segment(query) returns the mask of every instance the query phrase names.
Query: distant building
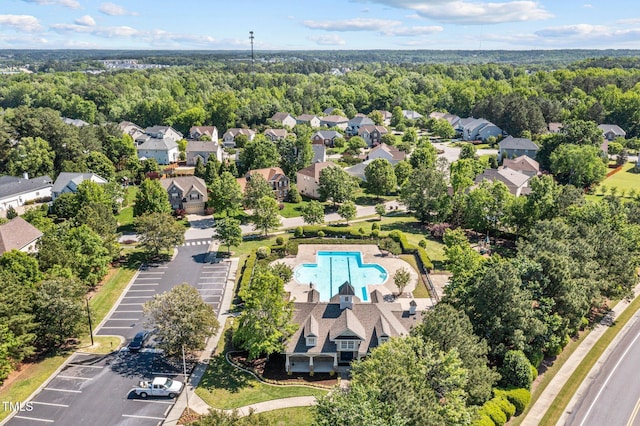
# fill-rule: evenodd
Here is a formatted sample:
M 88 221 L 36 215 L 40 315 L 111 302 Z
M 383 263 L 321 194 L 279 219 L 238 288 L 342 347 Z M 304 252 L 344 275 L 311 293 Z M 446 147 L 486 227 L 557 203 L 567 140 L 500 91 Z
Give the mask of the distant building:
M 388 126 L 390 126 L 392 117 L 392 113 L 386 110 L 376 110 L 373 112 L 379 112 L 382 116 L 383 122 L 382 120 L 383 125 Z
M 484 141 L 490 137 L 497 137 L 502 135 L 502 131 L 499 127 L 487 120 L 482 118 L 477 119 L 473 118 L 466 119 L 459 119 L 458 124 L 461 130 L 463 140 L 468 141 L 480 140 Z
M 548 127 L 549 134 L 550 133 L 559 133 L 563 127 L 563 124 L 558 122 L 550 122 L 547 127 Z
M 412 120 L 416 120 L 423 117 L 423 115 L 415 111 L 411 110 L 402 110 L 403 116 L 406 119 Z
M 531 176 L 518 171 L 507 168 L 503 166 L 497 169 L 487 169 L 475 178 L 475 183 L 481 183 L 484 179 L 492 182 L 497 181 L 503 182 L 506 185 L 510 192 L 512 194 L 516 196 L 525 195 L 531 191 L 528 185 Z
M 293 128 L 297 123 L 296 118 L 291 115 L 291 114 L 284 112 L 276 112 L 271 118 L 272 121 L 279 123 L 290 128 Z
M 302 169 L 297 172 L 297 181 L 296 183 L 299 193 L 308 197 L 318 199 L 320 198 L 319 189 L 319 178 L 321 171 L 328 167 L 338 167 L 335 163 L 329 162 L 317 162 L 319 163 L 314 163 L 310 166 Z
M 440 112 L 433 112 L 429 114 L 430 119 L 431 118 L 438 119 L 443 119 L 445 120 L 455 128 L 460 120 L 460 117 L 456 115 Z
M 188 166 L 196 166 L 199 157 L 202 164 L 206 164 L 212 157 L 217 159 L 217 161 L 222 162 L 223 156 L 223 150 L 217 139 L 214 141 L 208 141 L 192 140 L 188 141 L 186 148 L 186 161 Z
M 523 155 L 516 158 L 512 159 L 507 158 L 503 159 L 503 167 L 508 168 L 512 170 L 518 171 L 522 173 L 532 177 L 540 174 L 540 168 L 539 163 L 535 160 L 525 155 Z
M 316 115 L 310 114 L 301 114 L 295 118 L 296 120 L 296 124 L 306 124 L 313 128 L 321 127 L 320 126 L 320 120 Z
M 371 160 L 379 158 L 385 159 L 394 165 L 401 161 L 406 159 L 406 153 L 398 149 L 394 146 L 390 146 L 386 144 L 382 143 L 371 150 L 368 154 L 366 159 Z
M 284 173 L 282 169 L 278 167 L 274 167 L 270 168 L 250 170 L 243 177 L 236 180 L 240 184 L 243 194 L 244 192 L 248 181 L 250 181 L 252 176 L 258 174 L 262 176 L 273 189 L 276 200 L 283 201 L 287 198 L 290 187 L 290 182 L 288 177 Z
M 344 131 L 347 127 L 350 120 L 346 117 L 337 115 L 328 115 L 330 116 L 320 117 L 320 126 L 325 126 L 329 128 L 338 128 Z
M 167 138 L 176 142 L 184 138 L 183 134 L 169 126 L 152 126 L 145 129 L 144 133 L 152 138 L 159 139 L 165 139 Z
M 172 209 L 184 209 L 189 214 L 204 214 L 205 207 L 208 197 L 206 183 L 200 178 L 193 176 L 184 176 L 162 179 L 161 178 L 160 183 L 167 192 Z
M 333 147 L 336 138 L 341 138 L 344 136 L 340 132 L 333 130 L 319 130 L 312 135 L 312 144 L 323 144 L 330 147 Z
M 137 146 L 137 154 L 139 159 L 155 159 L 158 164 L 163 165 L 167 165 L 178 161 L 179 154 L 179 150 L 177 142 L 173 138 L 169 137 L 161 138 L 149 137 Z
M 71 125 L 77 127 L 82 127 L 90 125 L 89 123 L 80 119 L 73 119 L 65 117 L 62 117 L 63 122 L 66 124 Z
M 131 122 L 127 121 L 121 121 L 118 126 L 123 133 L 129 135 L 135 142 L 139 138 L 144 135 L 144 130 L 139 126 Z
M 345 131 L 348 136 L 354 136 L 358 135 L 359 129 L 364 126 L 373 126 L 375 122 L 365 115 L 357 115 L 348 121 Z
M 362 137 L 369 147 L 379 145 L 381 141 L 382 136 L 388 133 L 387 127 L 376 125 L 364 125 L 359 127 L 358 131 L 358 135 Z
M 323 144 L 313 144 L 311 145 L 313 153 L 312 163 L 325 162 L 327 158 L 326 155 L 326 146 Z
M 249 141 L 252 141 L 255 137 L 255 131 L 250 129 L 238 128 L 230 128 L 224 133 L 223 138 L 223 143 L 225 147 L 235 148 L 236 144 L 235 139 L 238 135 L 246 135 Z
M 273 142 L 283 140 L 287 137 L 289 133 L 286 129 L 266 129 L 263 133 L 267 139 L 271 140 Z
M 189 133 L 189 139 L 199 141 L 204 137 L 208 138 L 210 141 L 217 142 L 218 140 L 218 129 L 214 126 L 191 126 Z
M 604 138 L 608 141 L 613 141 L 617 138 L 626 138 L 626 132 L 621 128 L 617 125 L 609 124 L 601 124 L 597 127 L 603 131 Z

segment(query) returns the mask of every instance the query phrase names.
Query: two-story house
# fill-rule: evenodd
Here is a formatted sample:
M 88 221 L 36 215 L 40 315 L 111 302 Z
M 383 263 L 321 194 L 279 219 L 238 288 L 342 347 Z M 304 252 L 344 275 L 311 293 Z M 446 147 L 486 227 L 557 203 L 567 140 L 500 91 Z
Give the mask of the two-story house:
M 189 133 L 189 139 L 198 141 L 205 140 L 216 142 L 218 141 L 218 129 L 214 126 L 191 126 Z
M 293 128 L 297 123 L 296 118 L 291 115 L 291 114 L 284 112 L 276 112 L 271 118 L 272 121 L 279 123 L 284 126 L 291 128 Z
M 107 180 L 96 174 L 90 173 L 63 172 L 58 175 L 51 189 L 51 196 L 53 201 L 62 194 L 70 192 L 72 193 L 76 193 L 80 184 L 86 180 L 102 185 L 106 184 Z
M 160 183 L 167 192 L 170 203 L 173 209 L 184 209 L 189 214 L 204 214 L 206 203 L 208 199 L 206 184 L 203 179 L 193 176 L 183 176 L 161 179 Z
M 265 180 L 273 189 L 276 200 L 283 201 L 287 198 L 290 187 L 290 182 L 288 178 L 280 167 L 274 167 L 270 168 L 249 170 L 244 177 L 236 179 L 244 193 L 248 181 L 250 181 L 252 176 L 258 174 L 262 176 Z
M 179 150 L 177 142 L 171 137 L 158 138 L 145 135 L 146 137 L 144 141 L 137 146 L 138 159 L 155 159 L 159 165 L 166 165 L 177 162 L 179 158 Z
M 394 146 L 391 146 L 383 143 L 373 148 L 368 154 L 366 160 L 373 160 L 379 158 L 387 159 L 393 166 L 406 158 L 406 153 L 398 149 Z
M 289 134 L 287 130 L 285 129 L 265 129 L 263 133 L 266 138 L 273 142 L 278 142 L 276 141 L 284 140 Z
M 188 141 L 186 148 L 186 162 L 188 166 L 195 166 L 197 163 L 199 157 L 201 162 L 201 163 L 206 165 L 210 158 L 216 158 L 218 162 L 222 162 L 223 156 L 223 150 L 217 139 L 214 141 L 208 141 L 192 140 Z
M 248 140 L 251 141 L 255 138 L 255 131 L 251 129 L 239 128 L 229 128 L 223 135 L 223 145 L 226 147 L 235 148 L 236 144 L 235 139 L 238 135 L 246 135 Z
M 320 126 L 331 128 L 337 128 L 345 131 L 347 127 L 350 120 L 346 117 L 337 115 L 328 115 L 320 118 Z
M 296 117 L 296 124 L 306 124 L 313 128 L 321 127 L 320 126 L 320 120 L 316 115 L 310 114 L 302 114 Z
M 502 135 L 502 131 L 498 126 L 483 118 L 472 118 L 462 119 L 458 120 L 458 125 L 461 131 L 463 140 L 468 141 L 472 141 L 479 140 L 484 141 L 491 136 L 498 137 Z
M 313 144 L 323 144 L 330 147 L 333 147 L 336 138 L 341 138 L 344 136 L 340 132 L 333 130 L 319 130 L 313 134 L 311 139 Z
M 368 116 L 361 114 L 359 114 L 354 117 L 348 121 L 347 126 L 345 130 L 346 135 L 350 136 L 354 136 L 358 135 L 359 129 L 363 126 L 373 126 L 374 122 Z
M 498 143 L 499 148 L 498 161 L 508 158 L 512 159 L 525 155 L 535 160 L 535 158 L 539 149 L 537 145 L 527 138 L 516 138 L 509 136 Z
M 376 125 L 362 125 L 358 130 L 358 135 L 362 137 L 369 147 L 380 145 L 382 136 L 388 133 L 387 127 Z
M 621 128 L 617 125 L 613 124 L 601 124 L 597 126 L 602 130 L 604 138 L 608 141 L 613 141 L 617 138 L 626 138 L 626 132 Z
M 319 187 L 319 180 L 320 174 L 326 167 L 338 167 L 334 162 L 316 162 L 307 167 L 302 169 L 297 172 L 296 181 L 297 188 L 300 194 L 311 198 L 318 199 L 320 198 Z

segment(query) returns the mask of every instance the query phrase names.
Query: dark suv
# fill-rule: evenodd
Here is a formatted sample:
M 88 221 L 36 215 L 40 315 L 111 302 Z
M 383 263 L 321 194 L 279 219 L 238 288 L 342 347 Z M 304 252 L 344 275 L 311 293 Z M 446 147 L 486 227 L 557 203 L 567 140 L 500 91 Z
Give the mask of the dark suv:
M 151 334 L 149 331 L 144 330 L 137 333 L 129 344 L 128 347 L 130 351 L 137 351 L 141 349 L 149 339 Z

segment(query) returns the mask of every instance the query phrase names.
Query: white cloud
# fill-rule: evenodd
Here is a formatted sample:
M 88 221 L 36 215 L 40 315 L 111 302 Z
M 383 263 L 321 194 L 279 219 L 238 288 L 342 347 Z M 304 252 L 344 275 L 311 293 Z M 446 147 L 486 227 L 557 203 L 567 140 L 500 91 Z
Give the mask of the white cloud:
M 96 23 L 94 19 L 89 15 L 85 15 L 75 20 L 74 22 L 79 25 L 88 26 L 92 27 L 96 25 Z
M 36 32 L 41 30 L 42 28 L 37 18 L 33 16 L 29 15 L 0 15 L 0 27 L 9 27 L 15 30 L 25 32 Z
M 623 19 L 616 21 L 616 24 L 621 25 L 635 25 L 640 24 L 640 18 L 631 18 L 627 19 Z
M 591 4 L 585 4 L 584 3 L 583 8 L 587 8 L 589 9 L 593 8 L 593 5 Z
M 416 26 L 414 27 L 409 27 L 395 28 L 385 29 L 381 31 L 381 34 L 388 36 L 415 36 L 428 35 L 436 33 L 443 31 L 443 27 L 439 26 Z
M 35 4 L 42 5 L 59 5 L 70 8 L 75 9 L 79 9 L 81 6 L 77 0 L 22 0 L 22 1 Z
M 421 17 L 441 22 L 465 24 L 488 24 L 542 20 L 553 17 L 553 15 L 537 2 L 526 0 L 515 0 L 501 3 L 463 0 L 434 0 L 430 1 L 424 0 L 368 0 L 397 8 L 413 10 Z
M 123 7 L 113 3 L 108 2 L 106 3 L 102 3 L 99 8 L 100 12 L 107 15 L 112 16 L 122 16 L 129 15 L 136 16 L 139 14 L 136 12 L 129 11 Z
M 330 31 L 377 31 L 384 27 L 401 26 L 401 21 L 379 19 L 359 18 L 354 18 L 352 19 L 333 21 L 319 21 L 307 20 L 303 22 L 303 25 L 311 29 L 316 29 Z
M 588 37 L 605 36 L 610 34 L 612 30 L 606 26 L 586 24 L 578 24 L 574 25 L 570 25 L 546 28 L 535 32 L 535 34 L 541 37 L 550 38 L 579 37 Z
M 101 37 L 109 38 L 124 37 L 131 37 L 140 35 L 141 32 L 131 27 L 125 26 L 97 27 L 99 26 L 92 27 L 84 25 L 70 24 L 53 24 L 51 29 L 59 33 L 76 33 L 89 34 Z
M 319 45 L 328 46 L 341 46 L 346 44 L 346 41 L 341 38 L 337 35 L 333 34 L 334 35 L 329 35 L 313 36 L 307 37 L 307 39 L 313 41 Z
M 418 14 L 414 13 L 412 14 L 406 15 L 405 18 L 410 19 L 421 19 L 421 18 Z

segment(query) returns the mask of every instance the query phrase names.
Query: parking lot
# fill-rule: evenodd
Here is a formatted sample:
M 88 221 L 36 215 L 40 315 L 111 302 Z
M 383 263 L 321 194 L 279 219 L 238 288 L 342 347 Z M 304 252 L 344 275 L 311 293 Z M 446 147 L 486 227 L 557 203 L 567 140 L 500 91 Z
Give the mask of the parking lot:
M 126 347 L 107 355 L 97 355 L 76 353 L 58 374 L 48 382 L 32 400 L 32 410 L 18 413 L 6 424 L 13 425 L 28 425 L 52 423 L 64 425 L 161 425 L 175 401 L 167 398 L 156 398 L 140 399 L 128 392 L 142 380 L 162 375 L 184 382 L 182 359 L 170 359 L 154 347 L 153 337 L 146 347 L 137 352 L 129 352 Z M 177 256 L 170 262 L 145 265 L 138 273 L 135 279 L 111 314 L 95 332 L 96 335 L 120 335 L 128 342 L 137 332 L 146 328 L 142 305 L 154 296 L 185 282 L 197 288 L 204 300 L 218 312 L 223 296 L 229 270 L 228 262 L 214 263 L 205 262 L 210 240 L 204 239 L 188 241 L 179 248 Z M 188 364 L 188 372 L 194 364 Z

